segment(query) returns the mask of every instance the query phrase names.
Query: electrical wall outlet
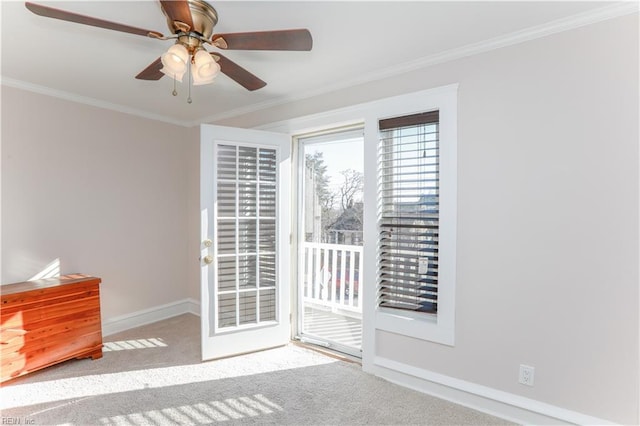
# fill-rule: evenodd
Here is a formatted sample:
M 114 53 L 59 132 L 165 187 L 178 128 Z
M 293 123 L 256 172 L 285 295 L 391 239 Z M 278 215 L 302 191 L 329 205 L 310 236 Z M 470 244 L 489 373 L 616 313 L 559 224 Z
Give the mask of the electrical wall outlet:
M 534 378 L 535 368 L 531 366 L 525 365 L 520 365 L 519 374 L 519 383 L 530 386 L 534 386 Z

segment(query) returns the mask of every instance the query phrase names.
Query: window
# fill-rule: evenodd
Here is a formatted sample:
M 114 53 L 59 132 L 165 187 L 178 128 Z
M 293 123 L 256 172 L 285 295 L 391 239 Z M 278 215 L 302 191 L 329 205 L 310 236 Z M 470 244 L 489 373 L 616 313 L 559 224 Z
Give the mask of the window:
M 379 175 L 378 200 L 379 221 L 378 256 L 378 305 L 385 308 L 415 311 L 436 314 L 438 307 L 438 256 L 439 204 L 439 111 L 379 120 L 380 139 L 378 166 Z
M 217 329 L 256 325 L 276 320 L 276 204 L 277 200 L 276 183 L 276 149 L 235 145 L 226 143 L 216 145 L 217 175 L 216 195 L 217 212 L 217 226 L 215 252 L 217 273 L 216 292 Z
M 377 287 L 374 318 L 375 329 L 447 345 L 455 345 L 455 316 L 457 189 L 457 87 L 453 85 L 409 95 L 400 96 L 384 104 L 384 112 L 377 112 L 375 131 L 378 138 L 378 149 L 376 161 L 377 183 L 375 196 L 378 207 L 376 221 L 376 255 Z

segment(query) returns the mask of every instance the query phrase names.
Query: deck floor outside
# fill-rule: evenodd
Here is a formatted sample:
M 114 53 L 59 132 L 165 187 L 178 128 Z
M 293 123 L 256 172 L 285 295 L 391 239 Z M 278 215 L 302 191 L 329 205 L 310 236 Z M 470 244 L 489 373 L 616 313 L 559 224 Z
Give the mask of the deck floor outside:
M 360 318 L 355 317 L 333 312 L 330 310 L 307 305 L 304 307 L 303 326 L 303 334 L 312 337 L 316 337 L 326 341 L 330 344 L 336 344 L 336 349 L 340 350 L 341 346 L 352 350 L 351 352 L 360 353 L 362 344 L 362 323 Z

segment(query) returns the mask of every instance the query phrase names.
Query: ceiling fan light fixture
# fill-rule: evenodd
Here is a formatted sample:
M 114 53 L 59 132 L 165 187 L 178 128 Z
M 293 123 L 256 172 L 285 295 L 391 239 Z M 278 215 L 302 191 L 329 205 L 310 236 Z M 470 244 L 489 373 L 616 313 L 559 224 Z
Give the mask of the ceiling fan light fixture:
M 189 54 L 185 46 L 181 44 L 174 44 L 161 56 L 161 60 L 163 67 L 160 71 L 169 76 L 181 82 L 182 78 L 187 69 L 187 62 L 189 59 Z
M 193 85 L 196 86 L 202 85 L 209 84 L 214 82 L 216 76 L 215 75 L 210 77 L 204 78 L 198 76 L 193 73 L 192 72 L 193 80 Z
M 192 67 L 193 85 L 199 85 L 211 83 L 220 71 L 220 67 L 207 50 L 200 49 L 195 52 L 193 61 L 194 63 Z

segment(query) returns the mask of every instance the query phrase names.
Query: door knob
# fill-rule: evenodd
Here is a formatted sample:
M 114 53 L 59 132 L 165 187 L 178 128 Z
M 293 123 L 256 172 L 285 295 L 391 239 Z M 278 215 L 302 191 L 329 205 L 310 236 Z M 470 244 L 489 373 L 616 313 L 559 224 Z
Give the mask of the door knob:
M 203 241 L 203 245 L 206 247 L 211 247 L 213 243 L 211 239 L 206 239 Z
M 203 259 L 203 261 L 207 264 L 211 264 L 213 261 L 213 257 L 210 255 L 206 255 Z

